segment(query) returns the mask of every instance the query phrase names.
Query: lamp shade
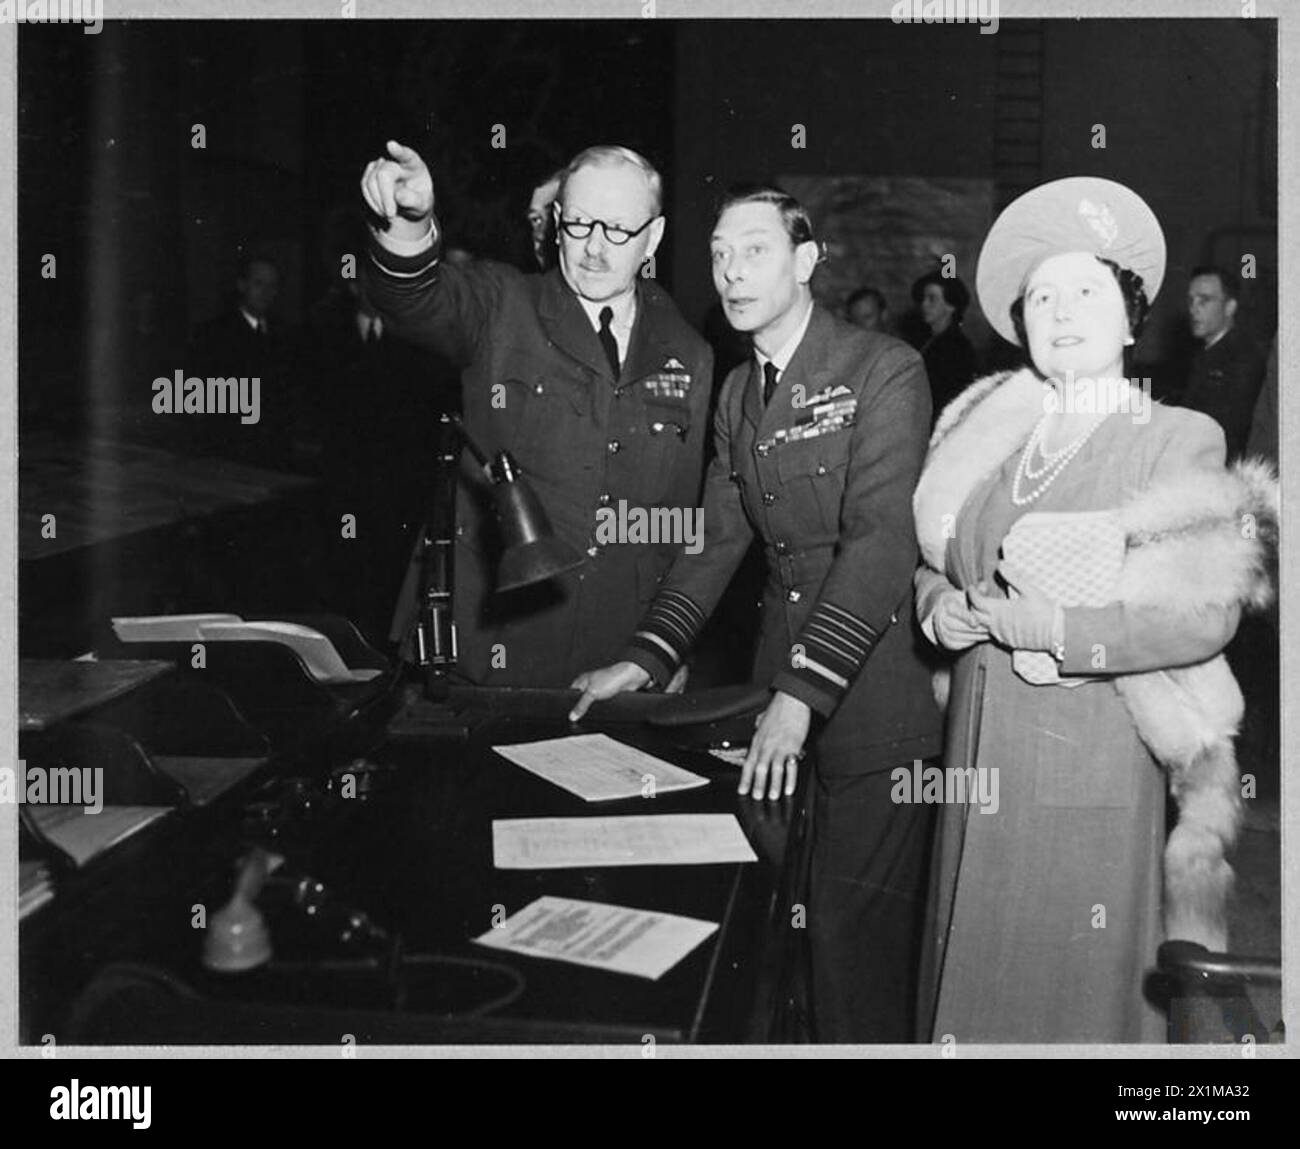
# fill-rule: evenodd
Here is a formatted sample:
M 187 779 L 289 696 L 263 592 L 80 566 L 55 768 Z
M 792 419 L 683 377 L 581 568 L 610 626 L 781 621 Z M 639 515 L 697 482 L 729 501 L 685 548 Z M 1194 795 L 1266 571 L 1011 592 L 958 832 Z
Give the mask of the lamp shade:
M 503 549 L 498 568 L 497 591 L 509 591 L 547 580 L 581 565 L 584 559 L 574 548 L 555 536 L 540 501 L 535 493 L 519 475 L 517 466 L 509 453 L 503 452 L 494 459 L 491 469 L 493 481 L 493 498 Z

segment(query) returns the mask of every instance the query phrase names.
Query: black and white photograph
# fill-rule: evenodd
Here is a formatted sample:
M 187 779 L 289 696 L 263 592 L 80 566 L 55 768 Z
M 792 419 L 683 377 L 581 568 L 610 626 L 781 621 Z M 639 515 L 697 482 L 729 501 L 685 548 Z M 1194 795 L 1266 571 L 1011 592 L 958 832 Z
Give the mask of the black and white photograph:
M 1293 218 L 1283 216 L 1279 77 L 1297 13 L 1265 0 L 1146 5 L 940 0 L 815 5 L 559 4 L 330 4 L 141 6 L 17 0 L 0 8 L 14 68 L 12 358 L 5 445 L 15 542 L 6 595 L 15 736 L 0 774 L 9 856 L 10 1054 L 72 1060 L 40 1113 L 148 1127 L 147 1101 L 109 1097 L 77 1055 L 395 1057 L 1230 1057 L 1214 1099 L 1154 1094 L 1156 1066 L 1098 1101 L 1110 1121 L 1237 1122 L 1238 1070 L 1286 1052 L 1297 910 L 1282 840 L 1296 797 L 1284 780 L 1284 628 L 1280 373 L 1296 369 Z

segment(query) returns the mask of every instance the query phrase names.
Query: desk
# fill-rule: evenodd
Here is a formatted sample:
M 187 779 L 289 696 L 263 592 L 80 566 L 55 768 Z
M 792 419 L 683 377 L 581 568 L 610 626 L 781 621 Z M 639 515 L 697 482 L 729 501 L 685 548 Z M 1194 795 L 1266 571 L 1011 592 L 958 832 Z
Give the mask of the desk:
M 337 904 L 362 911 L 389 936 L 365 956 L 267 908 L 277 954 L 270 966 L 238 975 L 209 974 L 198 962 L 200 934 L 180 929 L 150 963 L 198 996 L 170 997 L 161 972 L 152 986 L 136 985 L 80 1037 L 127 1043 L 305 1042 L 335 1044 L 347 1033 L 360 1043 L 632 1042 L 734 1042 L 763 1039 L 776 955 L 791 931 L 785 844 L 794 800 L 772 809 L 735 795 L 738 770 L 699 750 L 677 750 L 661 732 L 636 722 L 589 725 L 710 778 L 709 786 L 675 794 L 611 803 L 589 804 L 511 764 L 491 750 L 491 745 L 559 736 L 570 731 L 563 716 L 571 695 L 540 691 L 503 713 L 496 693 L 485 689 L 473 700 L 426 713 L 422 722 L 399 716 L 392 735 L 369 755 L 378 782 L 364 799 L 317 794 L 310 812 L 283 820 L 260 838 L 286 858 L 285 873 L 317 878 Z M 498 872 L 493 866 L 491 827 L 493 818 L 651 813 L 736 813 L 760 860 L 745 864 Z M 470 941 L 490 928 L 498 906 L 511 915 L 544 893 L 668 912 L 718 923 L 720 929 L 657 982 L 487 949 Z M 200 901 L 212 908 L 229 897 L 229 869 L 209 875 Z M 261 805 L 284 806 L 285 780 L 263 793 Z

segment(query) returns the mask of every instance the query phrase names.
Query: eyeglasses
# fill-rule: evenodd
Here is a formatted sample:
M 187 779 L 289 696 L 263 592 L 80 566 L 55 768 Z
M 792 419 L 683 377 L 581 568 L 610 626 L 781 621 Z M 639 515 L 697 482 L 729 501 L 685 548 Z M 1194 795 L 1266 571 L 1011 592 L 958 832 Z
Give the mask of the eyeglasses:
M 656 215 L 647 220 L 640 228 L 633 230 L 609 224 L 602 220 L 581 221 L 561 219 L 559 223 L 560 229 L 571 238 L 580 240 L 589 238 L 597 224 L 601 227 L 605 238 L 611 245 L 622 246 L 646 230 L 660 216 Z

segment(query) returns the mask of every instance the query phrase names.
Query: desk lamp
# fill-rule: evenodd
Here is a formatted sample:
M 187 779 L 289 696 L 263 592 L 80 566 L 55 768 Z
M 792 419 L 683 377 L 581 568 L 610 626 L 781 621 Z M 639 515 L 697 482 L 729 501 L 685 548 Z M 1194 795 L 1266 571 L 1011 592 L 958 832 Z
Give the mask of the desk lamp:
M 551 579 L 582 564 L 584 557 L 554 534 L 538 496 L 525 482 L 513 457 L 503 449 L 490 460 L 467 432 L 459 415 L 441 415 L 436 474 L 432 489 L 432 507 L 426 521 L 422 542 L 419 617 L 416 629 L 415 652 L 417 663 L 425 672 L 425 696 L 438 701 L 448 697 L 447 675 L 458 659 L 456 627 L 453 612 L 455 528 L 455 503 L 460 445 L 467 447 L 491 483 L 494 510 L 504 549 L 498 565 L 497 593 L 507 592 Z

